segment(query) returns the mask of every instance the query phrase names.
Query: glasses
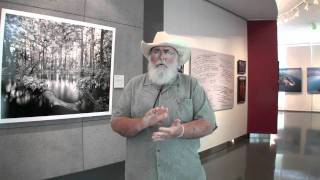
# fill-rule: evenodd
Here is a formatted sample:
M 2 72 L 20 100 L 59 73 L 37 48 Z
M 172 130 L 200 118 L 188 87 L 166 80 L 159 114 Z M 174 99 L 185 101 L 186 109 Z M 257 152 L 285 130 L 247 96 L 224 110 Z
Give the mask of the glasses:
M 175 56 L 176 54 L 177 56 L 177 52 L 174 50 L 168 49 L 164 49 L 162 50 L 158 48 L 154 48 L 152 49 L 150 54 L 153 56 L 160 57 L 161 55 L 162 54 L 164 58 L 170 58 Z

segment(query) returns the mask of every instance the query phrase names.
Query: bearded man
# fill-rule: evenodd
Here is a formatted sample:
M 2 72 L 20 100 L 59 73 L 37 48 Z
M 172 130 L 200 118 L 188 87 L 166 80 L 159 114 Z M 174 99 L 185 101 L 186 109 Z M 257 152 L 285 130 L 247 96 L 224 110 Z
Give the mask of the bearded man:
M 178 73 L 178 68 L 190 59 L 190 49 L 182 40 L 175 38 L 171 38 L 166 32 L 158 32 L 155 37 L 153 43 L 149 43 L 141 42 L 141 51 L 148 60 L 148 73 L 140 75 L 131 79 L 126 86 L 113 113 L 111 125 L 114 131 L 127 138 L 127 153 L 125 163 L 125 174 L 126 180 L 205 180 L 206 177 L 197 152 L 200 146 L 200 142 L 199 138 L 207 135 L 213 132 L 216 127 L 215 116 L 207 97 L 203 89 L 195 78 L 190 76 Z

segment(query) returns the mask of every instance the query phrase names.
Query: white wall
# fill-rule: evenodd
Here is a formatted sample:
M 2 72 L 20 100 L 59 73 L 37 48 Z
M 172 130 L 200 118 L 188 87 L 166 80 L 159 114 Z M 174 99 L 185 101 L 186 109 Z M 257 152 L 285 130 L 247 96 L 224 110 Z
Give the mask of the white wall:
M 246 103 L 237 105 L 237 95 L 236 86 L 237 88 L 236 62 L 238 59 L 247 60 L 247 25 L 246 21 L 206 1 L 198 0 L 164 0 L 164 29 L 167 33 L 181 37 L 184 37 L 186 41 L 189 41 L 190 45 L 195 48 L 203 49 L 233 55 L 235 56 L 235 71 L 234 85 L 235 89 L 234 94 L 234 109 L 226 110 L 216 112 L 216 117 L 219 128 L 212 134 L 201 139 L 201 147 L 200 151 L 202 151 L 231 140 L 247 133 L 247 99 Z
M 278 25 L 278 44 L 283 45 L 293 45 L 302 44 L 319 43 L 320 41 L 320 28 L 314 29 L 311 28 L 311 23 L 310 25 L 302 26 L 304 25 L 298 26 L 299 25 L 296 26 L 288 24 L 282 24 Z
M 302 93 L 291 93 L 279 92 L 278 109 L 280 110 L 303 111 L 307 111 L 320 112 L 320 94 L 309 94 L 307 91 L 307 67 L 320 67 L 320 45 L 313 45 L 309 44 L 299 45 L 300 44 L 294 45 L 289 45 L 283 44 L 279 46 L 279 64 L 280 68 L 302 68 Z

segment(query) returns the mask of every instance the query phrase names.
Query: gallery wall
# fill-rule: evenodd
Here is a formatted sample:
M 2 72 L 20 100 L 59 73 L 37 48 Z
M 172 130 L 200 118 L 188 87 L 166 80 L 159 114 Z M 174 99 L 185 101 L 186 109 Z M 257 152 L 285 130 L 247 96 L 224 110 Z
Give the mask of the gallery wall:
M 279 110 L 295 111 L 320 112 L 320 94 L 314 94 L 308 93 L 307 88 L 308 83 L 307 82 L 307 67 L 315 67 L 320 68 L 320 46 L 316 42 L 313 46 L 311 43 L 307 44 L 298 44 L 294 45 L 282 44 L 279 47 L 279 68 L 301 68 L 302 72 L 302 92 L 279 92 L 279 97 L 278 106 Z
M 185 39 L 194 48 L 195 48 L 232 55 L 235 57 L 234 78 L 234 107 L 231 109 L 219 111 L 215 112 L 216 116 L 218 128 L 214 133 L 201 139 L 201 146 L 200 151 L 202 151 L 231 140 L 247 133 L 247 98 L 244 104 L 237 104 L 237 93 L 236 89 L 237 85 L 236 65 L 236 61 L 240 59 L 247 61 L 247 24 L 245 20 L 206 1 L 180 0 L 164 0 L 164 30 L 168 33 Z M 179 6 L 179 10 L 175 8 Z
M 124 160 L 126 151 L 125 139 L 113 132 L 110 126 L 110 116 L 99 116 L 101 117 L 88 118 L 66 119 L 50 121 L 44 121 L 14 124 L 0 124 L 0 179 L 44 179 L 86 170 Z M 131 77 L 142 73 L 142 56 L 139 50 L 139 45 L 143 37 L 143 9 L 144 5 L 143 0 L 119 0 L 115 1 L 95 0 L 78 0 L 60 1 L 44 0 L 40 1 L 36 0 L 12 0 L 8 1 L 0 1 L 0 8 L 19 10 L 75 20 L 114 27 L 116 28 L 115 54 L 114 61 L 114 74 L 124 75 L 126 84 Z M 122 89 L 115 89 L 113 92 L 113 105 L 117 104 L 117 98 L 121 93 Z

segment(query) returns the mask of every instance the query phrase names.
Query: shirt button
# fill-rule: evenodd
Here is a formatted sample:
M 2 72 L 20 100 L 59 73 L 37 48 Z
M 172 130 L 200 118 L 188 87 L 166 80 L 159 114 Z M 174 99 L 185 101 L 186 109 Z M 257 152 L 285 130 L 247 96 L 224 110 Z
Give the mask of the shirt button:
M 157 149 L 157 152 L 160 152 L 160 149 Z

